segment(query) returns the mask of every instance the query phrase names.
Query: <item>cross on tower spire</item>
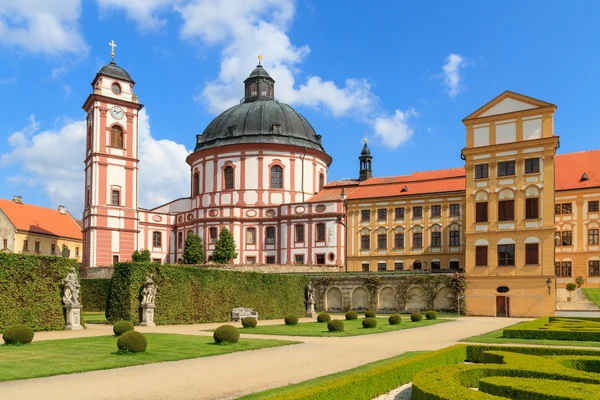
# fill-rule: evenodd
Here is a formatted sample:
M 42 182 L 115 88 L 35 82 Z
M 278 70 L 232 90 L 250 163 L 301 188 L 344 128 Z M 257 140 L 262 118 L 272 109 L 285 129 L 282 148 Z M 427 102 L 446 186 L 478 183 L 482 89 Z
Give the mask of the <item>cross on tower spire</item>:
M 118 46 L 114 43 L 114 40 L 111 40 L 111 43 L 110 41 L 109 46 L 111 46 L 111 55 L 112 59 L 111 62 L 114 63 L 114 58 L 115 54 L 114 52 L 114 48 Z

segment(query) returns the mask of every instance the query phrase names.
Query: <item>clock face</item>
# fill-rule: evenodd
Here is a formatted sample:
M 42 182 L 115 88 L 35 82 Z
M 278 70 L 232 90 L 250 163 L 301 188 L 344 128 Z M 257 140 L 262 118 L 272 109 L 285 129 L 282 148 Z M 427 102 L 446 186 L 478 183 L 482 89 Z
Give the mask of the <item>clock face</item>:
M 113 83 L 112 86 L 112 90 L 114 94 L 120 94 L 121 92 L 121 88 L 119 84 L 117 83 Z
M 110 112 L 112 117 L 116 119 L 120 119 L 123 118 L 124 114 L 123 110 L 119 107 L 113 107 Z

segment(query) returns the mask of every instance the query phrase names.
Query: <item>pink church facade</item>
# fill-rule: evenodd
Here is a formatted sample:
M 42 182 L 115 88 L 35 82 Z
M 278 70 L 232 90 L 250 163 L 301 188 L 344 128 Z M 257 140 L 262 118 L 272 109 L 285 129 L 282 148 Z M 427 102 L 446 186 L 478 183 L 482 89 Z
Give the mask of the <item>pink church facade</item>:
M 190 197 L 180 198 L 150 210 L 140 208 L 137 203 L 139 162 L 138 151 L 138 114 L 142 107 L 133 91 L 134 82 L 126 71 L 112 62 L 100 70 L 92 83 L 94 90 L 83 106 L 88 115 L 88 129 L 85 165 L 85 192 L 83 260 L 84 268 L 111 266 L 114 262 L 130 260 L 134 250 L 149 249 L 153 260 L 162 263 L 176 263 L 181 261 L 186 235 L 192 232 L 202 237 L 208 262 L 222 227 L 227 227 L 233 234 L 238 254 L 235 264 L 318 264 L 341 265 L 345 264 L 345 227 L 338 222 L 345 212 L 340 196 L 322 195 L 331 159 L 321 145 L 321 138 L 304 117 L 292 108 L 274 99 L 274 81 L 259 64 L 246 80 L 243 100 L 214 119 L 196 139 L 195 150 L 185 159 L 190 166 Z

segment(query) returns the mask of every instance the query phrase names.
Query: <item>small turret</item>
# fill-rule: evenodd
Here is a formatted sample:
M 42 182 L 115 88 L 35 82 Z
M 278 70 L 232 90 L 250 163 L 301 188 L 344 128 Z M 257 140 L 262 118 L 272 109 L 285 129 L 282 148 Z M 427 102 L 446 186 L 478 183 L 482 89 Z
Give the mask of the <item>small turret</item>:
M 363 148 L 359 157 L 360 164 L 359 181 L 363 181 L 368 179 L 372 177 L 372 163 L 371 165 L 372 158 L 370 150 L 367 143 L 368 141 L 366 137 L 364 140 L 364 144 Z

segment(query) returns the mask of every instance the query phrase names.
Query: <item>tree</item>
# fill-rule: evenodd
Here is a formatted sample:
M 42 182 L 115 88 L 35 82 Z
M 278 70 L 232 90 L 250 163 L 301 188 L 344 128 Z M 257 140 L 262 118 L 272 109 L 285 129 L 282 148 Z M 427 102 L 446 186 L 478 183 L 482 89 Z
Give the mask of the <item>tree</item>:
M 577 288 L 576 284 L 572 283 L 567 283 L 566 285 L 566 289 L 569 293 L 568 301 L 571 301 L 572 292 L 576 290 Z
M 218 264 L 227 264 L 232 259 L 237 258 L 237 253 L 235 250 L 235 243 L 232 235 L 230 231 L 224 226 L 220 233 L 219 238 L 215 246 L 212 261 Z
M 585 282 L 585 278 L 582 277 L 584 276 L 578 276 L 576 279 L 577 288 L 581 288 Z
M 183 264 L 196 264 L 203 263 L 205 256 L 202 239 L 198 235 L 194 233 L 189 233 L 186 238 L 184 246 L 183 257 Z
M 150 262 L 151 260 L 151 255 L 149 250 L 148 249 L 144 249 L 141 251 L 137 250 L 136 249 L 132 255 L 132 261 L 135 262 Z

